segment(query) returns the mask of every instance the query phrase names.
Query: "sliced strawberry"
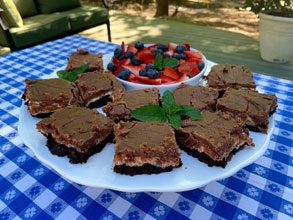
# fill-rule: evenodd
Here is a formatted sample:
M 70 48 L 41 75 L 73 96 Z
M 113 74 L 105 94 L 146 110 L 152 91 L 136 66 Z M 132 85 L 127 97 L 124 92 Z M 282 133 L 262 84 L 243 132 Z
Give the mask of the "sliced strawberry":
M 175 49 L 177 45 L 178 44 L 172 43 L 168 43 L 168 48 L 171 50 L 175 50 Z
M 181 82 L 189 79 L 189 78 L 186 74 L 182 74 L 178 81 Z
M 179 62 L 181 64 L 185 63 L 186 61 L 182 59 L 180 59 Z
M 151 51 L 151 50 L 156 48 L 157 46 L 155 43 L 154 45 L 150 45 L 144 48 L 143 51 Z
M 139 51 L 136 56 L 137 56 L 137 58 L 143 62 L 147 61 L 148 60 L 153 60 L 155 58 L 155 54 L 151 53 L 152 52 Z
M 186 43 L 181 44 L 186 47 L 187 51 L 190 51 L 190 44 Z
M 167 76 L 163 75 L 159 77 L 162 79 L 162 83 L 165 84 L 173 83 L 177 82 L 173 79 Z
M 152 59 L 150 59 L 143 62 L 146 64 L 153 64 L 154 62 L 154 60 Z
M 173 68 L 169 67 L 165 67 L 164 70 L 163 75 L 164 75 L 171 78 L 175 80 L 178 80 L 179 78 L 178 74 L 177 73 Z
M 131 73 L 137 76 L 139 76 L 139 71 L 143 69 L 144 68 L 143 65 L 138 66 L 128 65 L 124 65 L 124 68 L 128 69 Z
M 112 59 L 112 60 L 115 65 L 116 63 L 116 65 L 120 62 L 114 55 Z
M 192 62 L 197 63 L 202 62 L 202 59 L 197 58 L 193 57 L 192 58 L 188 58 L 187 61 L 188 62 Z
M 186 53 L 187 58 L 197 58 L 202 59 L 203 56 L 201 52 L 197 51 L 185 51 L 185 55 Z
M 180 64 L 178 67 L 178 71 L 183 74 L 187 74 L 186 75 L 191 77 L 194 76 L 200 72 L 196 64 L 197 63 L 185 62 L 187 63 Z
M 118 66 L 114 72 L 112 73 L 116 76 L 118 76 L 118 73 L 125 67 L 121 66 Z
M 128 77 L 128 81 L 131 81 L 137 78 L 136 77 L 134 74 L 130 74 L 129 79 Z
M 137 50 L 134 45 L 130 44 L 131 45 L 128 45 L 126 52 L 126 53 L 129 52 L 134 52 L 132 53 L 136 54 Z
M 136 80 L 137 79 L 141 81 L 145 84 L 158 85 L 162 84 L 162 79 L 158 78 L 156 79 L 151 79 L 147 77 L 140 76 L 136 76 Z
M 122 41 L 121 48 L 123 52 L 124 55 L 125 53 L 125 45 L 124 41 Z
M 171 58 L 174 54 L 174 51 L 172 50 L 167 50 L 169 51 L 165 51 L 164 54 L 167 54 L 171 56 Z

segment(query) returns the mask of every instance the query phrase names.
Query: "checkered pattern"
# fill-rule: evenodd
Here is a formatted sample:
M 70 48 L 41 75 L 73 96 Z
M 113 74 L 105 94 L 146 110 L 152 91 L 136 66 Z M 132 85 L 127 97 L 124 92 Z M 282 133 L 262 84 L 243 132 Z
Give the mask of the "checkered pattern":
M 79 47 L 95 52 L 109 53 L 117 46 L 110 43 L 100 42 L 78 36 L 71 36 L 65 38 L 20 51 L 11 53 L 0 58 L 0 190 L 0 219 L 26 219 L 30 218 L 45 219 L 163 219 L 246 219 L 292 219 L 293 213 L 292 141 L 293 137 L 293 82 L 257 74 L 253 75 L 259 88 L 268 93 L 275 93 L 278 97 L 279 106 L 275 118 L 276 128 L 269 144 L 269 148 L 263 156 L 254 163 L 246 167 L 230 178 L 215 182 L 199 189 L 178 193 L 127 193 L 110 190 L 87 187 L 67 181 L 51 169 L 41 164 L 21 141 L 17 133 L 18 113 L 18 108 L 21 104 L 21 98 L 24 88 L 24 78 L 39 78 L 66 64 L 68 55 Z

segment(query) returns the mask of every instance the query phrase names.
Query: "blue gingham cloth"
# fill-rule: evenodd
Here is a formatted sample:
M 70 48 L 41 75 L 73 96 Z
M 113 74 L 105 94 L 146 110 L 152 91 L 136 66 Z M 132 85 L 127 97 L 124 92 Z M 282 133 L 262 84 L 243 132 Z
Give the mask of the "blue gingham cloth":
M 0 58 L 0 199 L 0 219 L 117 219 L 236 219 L 240 220 L 253 219 L 292 219 L 293 213 L 292 141 L 293 137 L 293 85 L 292 81 L 256 74 L 254 76 L 257 86 L 267 93 L 275 93 L 278 97 L 278 108 L 275 119 L 276 128 L 269 144 L 269 148 L 262 157 L 252 164 L 246 167 L 230 178 L 214 182 L 204 187 L 195 190 L 178 193 L 127 193 L 78 185 L 63 178 L 54 171 L 39 162 L 30 150 L 22 142 L 17 133 L 18 109 L 21 104 L 21 97 L 25 87 L 24 78 L 40 78 L 67 64 L 67 56 L 78 48 L 82 48 L 95 52 L 107 53 L 113 51 L 116 45 L 110 43 L 102 42 L 78 36 L 68 37 L 9 54 Z

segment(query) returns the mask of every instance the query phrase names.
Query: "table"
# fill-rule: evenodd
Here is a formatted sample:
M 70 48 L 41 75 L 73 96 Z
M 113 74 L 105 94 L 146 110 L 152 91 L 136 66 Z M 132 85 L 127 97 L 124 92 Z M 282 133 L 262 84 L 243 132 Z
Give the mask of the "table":
M 214 182 L 204 187 L 195 190 L 177 193 L 127 193 L 104 189 L 100 189 L 79 185 L 66 180 L 51 169 L 41 164 L 34 156 L 31 150 L 23 144 L 17 133 L 18 115 L 18 109 L 22 102 L 21 97 L 25 88 L 24 83 L 25 78 L 40 78 L 65 65 L 69 54 L 78 48 L 83 48 L 91 51 L 107 53 L 113 51 L 117 45 L 110 43 L 102 42 L 75 35 L 12 53 L 0 58 L 0 183 L 0 219 L 85 219 L 167 219 L 237 219 L 241 220 L 250 219 L 293 219 L 293 177 L 292 173 L 293 105 L 293 82 L 277 78 L 256 74 L 253 75 L 259 88 L 268 93 L 275 93 L 278 98 L 278 108 L 275 119 L 276 128 L 269 144 L 269 148 L 262 157 L 252 164 L 239 171 L 232 177 L 219 181 Z

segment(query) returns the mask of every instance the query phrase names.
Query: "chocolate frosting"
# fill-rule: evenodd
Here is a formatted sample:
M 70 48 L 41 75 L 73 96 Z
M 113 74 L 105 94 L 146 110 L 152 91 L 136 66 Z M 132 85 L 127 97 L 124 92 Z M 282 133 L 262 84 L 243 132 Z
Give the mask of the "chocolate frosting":
M 179 105 L 191 105 L 200 110 L 211 110 L 213 106 L 214 107 L 216 103 L 216 99 L 218 98 L 219 94 L 218 90 L 212 88 L 200 86 L 192 86 L 184 84 L 183 84 L 177 88 L 176 89 L 173 94 L 174 94 L 176 104 Z
M 207 77 L 208 82 L 208 86 L 223 89 L 228 88 L 226 87 L 238 88 L 245 87 L 243 88 L 255 89 L 256 86 L 253 77 L 252 73 L 247 66 L 243 65 L 225 64 L 220 64 L 212 67 L 210 72 Z
M 85 153 L 93 145 L 95 145 L 107 138 L 111 134 L 113 130 L 113 124 L 111 120 L 100 114 L 95 110 L 91 110 L 86 108 L 76 107 L 67 107 L 60 110 L 56 111 L 48 118 L 41 120 L 37 125 L 37 129 L 46 135 L 51 135 L 56 142 L 64 145 L 68 147 L 74 147 L 78 152 Z

